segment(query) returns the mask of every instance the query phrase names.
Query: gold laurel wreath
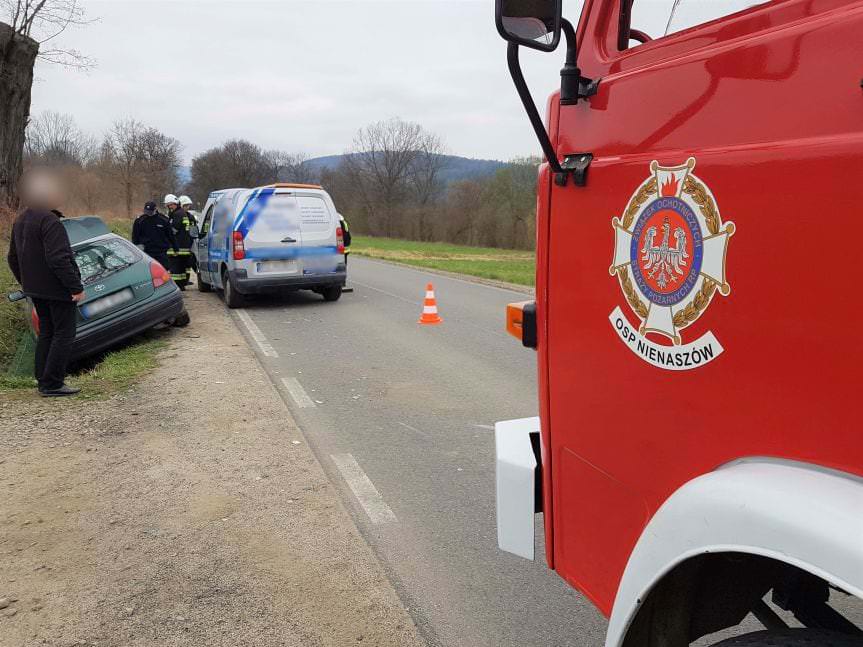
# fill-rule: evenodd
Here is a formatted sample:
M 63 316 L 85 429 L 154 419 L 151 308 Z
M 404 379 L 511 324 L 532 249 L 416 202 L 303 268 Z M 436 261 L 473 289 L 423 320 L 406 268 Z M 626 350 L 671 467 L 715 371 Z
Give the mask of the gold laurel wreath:
M 674 315 L 672 322 L 676 328 L 683 328 L 696 320 L 709 303 L 712 296 L 716 289 L 717 284 L 711 280 L 705 277 L 704 282 L 701 288 L 696 294 L 692 302 L 685 308 Z
M 706 222 L 708 229 L 713 236 L 719 233 L 720 224 L 719 215 L 714 202 L 708 193 L 705 186 L 688 175 L 684 181 L 683 192 L 691 196 L 693 200 L 699 208 Z
M 657 190 L 657 180 L 654 178 L 642 186 L 633 197 L 628 205 L 624 215 L 622 225 L 625 230 L 629 230 L 631 226 L 636 214 L 641 207 Z
M 688 175 L 684 181 L 682 192 L 690 196 L 699 209 L 712 236 L 718 234 L 720 229 L 720 218 L 714 201 L 703 184 Z M 674 315 L 672 322 L 677 329 L 682 328 L 695 321 L 710 302 L 718 284 L 705 276 L 702 286 L 688 306 Z M 639 189 L 628 204 L 621 224 L 624 229 L 629 230 L 638 211 L 657 189 L 657 179 L 653 178 Z M 648 314 L 648 309 L 633 286 L 626 267 L 619 267 L 617 273 L 626 299 L 637 315 L 644 320 Z
M 648 307 L 639 299 L 638 295 L 633 286 L 626 267 L 617 268 L 617 273 L 620 279 L 622 288 L 628 302 L 638 316 L 645 320 L 648 314 Z

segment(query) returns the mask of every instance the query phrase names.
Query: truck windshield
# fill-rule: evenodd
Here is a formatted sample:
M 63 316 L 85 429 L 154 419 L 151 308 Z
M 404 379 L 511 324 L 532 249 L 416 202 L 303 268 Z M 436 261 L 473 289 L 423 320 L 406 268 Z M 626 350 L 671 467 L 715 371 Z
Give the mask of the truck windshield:
M 119 239 L 109 239 L 83 245 L 74 250 L 75 259 L 81 273 L 82 281 L 84 285 L 97 281 L 134 264 L 142 259 L 141 253 L 129 244 Z

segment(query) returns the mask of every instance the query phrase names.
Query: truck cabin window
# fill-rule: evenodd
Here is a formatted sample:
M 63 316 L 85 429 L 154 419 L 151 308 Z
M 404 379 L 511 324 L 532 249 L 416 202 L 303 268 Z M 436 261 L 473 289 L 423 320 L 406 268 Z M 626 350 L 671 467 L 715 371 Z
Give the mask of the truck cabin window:
M 622 0 L 619 41 L 618 45 L 620 50 L 631 49 L 645 43 L 718 19 L 743 11 L 752 7 L 769 3 L 764 0 Z

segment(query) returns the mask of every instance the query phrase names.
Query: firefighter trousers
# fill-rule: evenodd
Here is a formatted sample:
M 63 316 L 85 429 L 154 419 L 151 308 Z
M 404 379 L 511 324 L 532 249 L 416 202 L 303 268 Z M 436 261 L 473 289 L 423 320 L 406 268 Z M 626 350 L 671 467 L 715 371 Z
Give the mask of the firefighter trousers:
M 182 289 L 190 282 L 190 272 L 192 265 L 192 259 L 191 250 L 187 249 L 181 249 L 175 252 L 172 248 L 167 251 L 169 259 L 171 276 L 175 283 Z

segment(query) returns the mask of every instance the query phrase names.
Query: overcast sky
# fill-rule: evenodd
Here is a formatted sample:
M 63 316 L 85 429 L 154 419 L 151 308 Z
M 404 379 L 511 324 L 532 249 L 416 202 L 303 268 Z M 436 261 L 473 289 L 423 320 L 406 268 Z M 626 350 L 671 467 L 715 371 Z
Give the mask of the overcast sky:
M 247 138 L 264 147 L 304 152 L 313 157 L 344 152 L 359 127 L 394 116 L 419 123 L 441 136 L 452 154 L 501 160 L 539 152 L 507 71 L 504 44 L 493 25 L 493 0 L 83 0 L 89 17 L 99 21 L 67 32 L 60 42 L 97 60 L 97 68 L 85 73 L 39 64 L 33 94 L 33 115 L 48 109 L 72 114 L 84 130 L 101 135 L 116 118 L 131 116 L 182 141 L 186 159 L 231 138 Z M 562 48 L 552 54 L 524 51 L 525 72 L 544 112 L 544 98 L 558 83 L 564 53 Z M 567 0 L 565 10 L 576 8 L 577 0 Z

